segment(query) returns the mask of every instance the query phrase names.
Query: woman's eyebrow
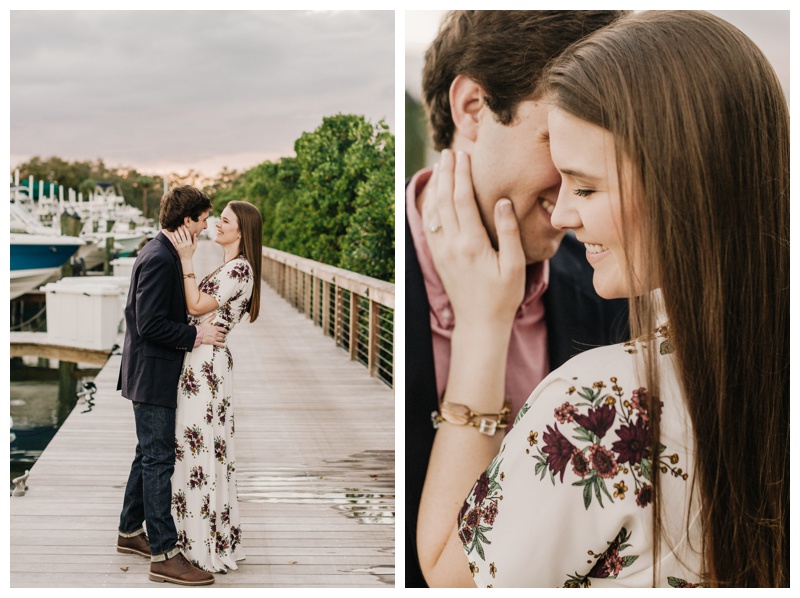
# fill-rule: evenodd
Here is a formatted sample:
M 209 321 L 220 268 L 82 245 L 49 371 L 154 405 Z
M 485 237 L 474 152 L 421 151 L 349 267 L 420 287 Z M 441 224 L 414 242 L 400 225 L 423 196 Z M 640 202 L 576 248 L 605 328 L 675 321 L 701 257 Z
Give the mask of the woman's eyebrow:
M 567 168 L 565 169 L 561 169 L 557 169 L 563 174 L 571 176 L 575 178 L 586 180 L 595 180 L 599 178 L 599 177 L 587 173 L 572 169 Z

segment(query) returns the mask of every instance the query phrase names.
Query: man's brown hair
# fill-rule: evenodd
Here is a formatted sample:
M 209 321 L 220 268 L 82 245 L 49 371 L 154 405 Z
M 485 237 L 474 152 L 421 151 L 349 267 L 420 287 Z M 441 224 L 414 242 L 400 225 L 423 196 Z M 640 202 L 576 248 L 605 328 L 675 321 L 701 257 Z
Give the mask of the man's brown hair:
M 160 207 L 159 220 L 162 228 L 172 232 L 184 223 L 184 217 L 188 216 L 196 222 L 202 213 L 212 208 L 212 202 L 205 193 L 189 185 L 183 185 L 172 189 L 162 197 Z
M 518 104 L 522 101 L 532 99 L 546 64 L 562 52 L 572 43 L 618 19 L 627 11 L 452 11 L 444 20 L 436 38 L 426 52 L 423 73 L 423 98 L 428 116 L 434 146 L 437 151 L 450 147 L 453 141 L 454 129 L 449 98 L 450 85 L 458 75 L 465 75 L 480 85 L 486 93 L 485 101 L 500 123 L 508 124 L 513 121 Z

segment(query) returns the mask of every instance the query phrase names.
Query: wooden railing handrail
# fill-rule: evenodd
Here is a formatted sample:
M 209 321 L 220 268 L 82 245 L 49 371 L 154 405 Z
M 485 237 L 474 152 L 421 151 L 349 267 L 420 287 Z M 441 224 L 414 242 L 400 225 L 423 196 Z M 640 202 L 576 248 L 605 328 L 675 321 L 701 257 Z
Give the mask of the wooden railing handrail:
M 386 307 L 394 309 L 395 297 L 395 284 L 391 283 L 318 262 L 269 247 L 262 247 L 262 256 L 291 267 L 301 272 L 312 275 L 321 280 L 335 284 L 339 287 L 370 299 Z
M 322 329 L 324 334 L 333 338 L 337 345 L 349 351 L 350 360 L 358 360 L 366 366 L 370 376 L 378 377 L 392 387 L 394 380 L 394 321 L 395 285 L 390 283 L 311 260 L 269 247 L 262 247 L 262 278 L 281 296 Z

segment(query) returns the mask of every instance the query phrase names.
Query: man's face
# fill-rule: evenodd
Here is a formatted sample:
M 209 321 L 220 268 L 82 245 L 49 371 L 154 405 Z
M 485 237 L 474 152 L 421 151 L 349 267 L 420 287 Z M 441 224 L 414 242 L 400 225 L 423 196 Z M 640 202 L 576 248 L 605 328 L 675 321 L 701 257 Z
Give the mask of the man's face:
M 187 227 L 192 235 L 198 235 L 207 228 L 207 220 L 210 214 L 210 209 L 203 212 L 199 217 L 197 221 L 192 220 L 189 216 L 184 219 L 184 223 Z
M 551 160 L 548 133 L 548 106 L 537 101 L 524 101 L 519 104 L 515 120 L 507 126 L 497 122 L 491 110 L 485 104 L 480 110 L 477 136 L 468 150 L 471 158 L 473 182 L 480 213 L 493 245 L 497 247 L 497 238 L 493 215 L 495 204 L 502 198 L 511 199 L 520 225 L 522 243 L 527 263 L 532 264 L 554 256 L 565 233 L 551 226 L 550 216 L 557 200 L 561 179 Z

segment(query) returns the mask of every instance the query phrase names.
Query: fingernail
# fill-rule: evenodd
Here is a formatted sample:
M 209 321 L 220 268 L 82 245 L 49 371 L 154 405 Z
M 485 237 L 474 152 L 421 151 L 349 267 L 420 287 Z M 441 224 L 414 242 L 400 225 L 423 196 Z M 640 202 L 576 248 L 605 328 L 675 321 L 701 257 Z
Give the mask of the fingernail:
M 513 213 L 513 209 L 512 202 L 507 199 L 501 199 L 498 204 L 500 211 L 503 215 L 510 215 Z

